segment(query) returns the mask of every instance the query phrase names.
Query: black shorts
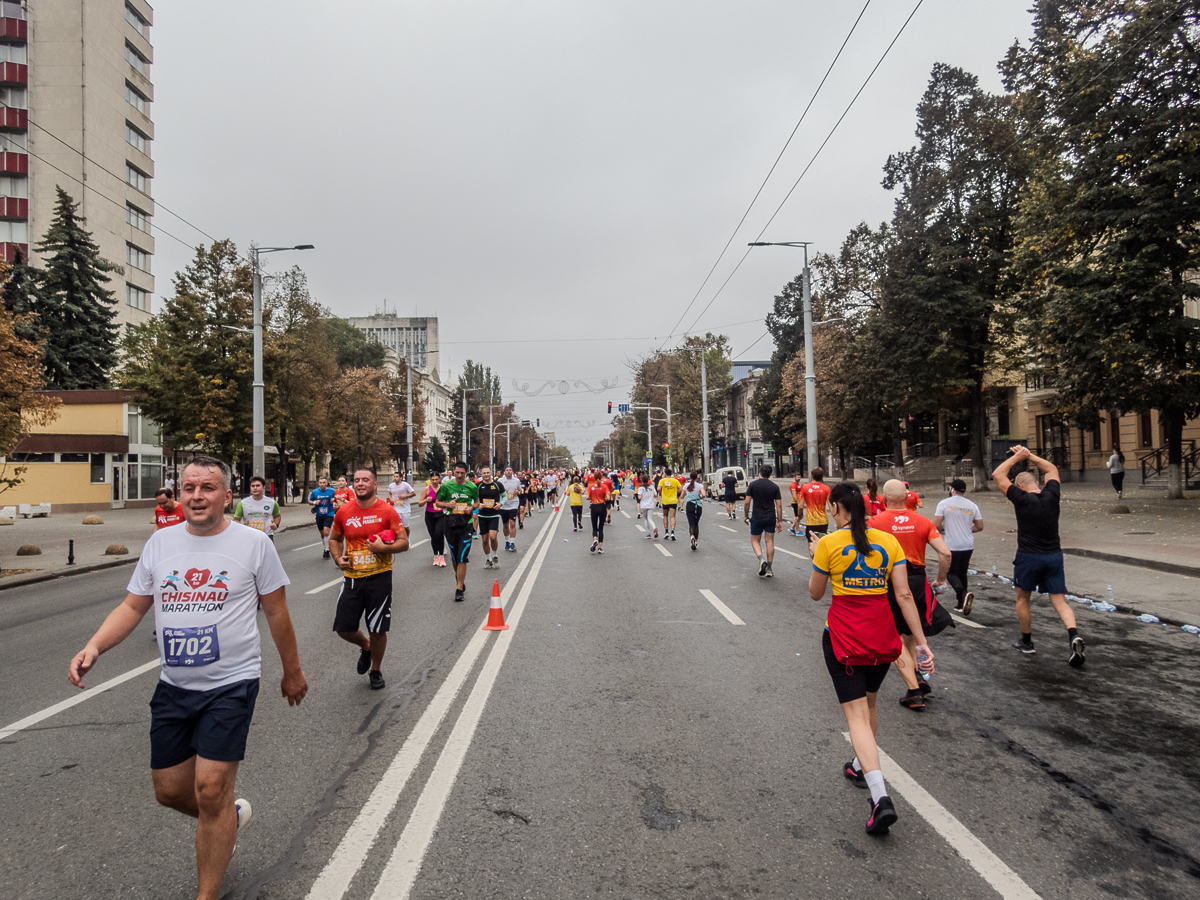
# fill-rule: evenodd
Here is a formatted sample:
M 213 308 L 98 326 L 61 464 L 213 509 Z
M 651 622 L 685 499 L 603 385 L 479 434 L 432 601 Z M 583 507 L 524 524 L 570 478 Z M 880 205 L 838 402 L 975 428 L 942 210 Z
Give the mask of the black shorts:
M 673 510 L 677 509 L 677 503 L 662 503 L 661 507 L 664 511 Z
M 345 578 L 338 597 L 333 628 L 334 632 L 357 632 L 360 620 L 365 614 L 368 633 L 385 633 L 390 630 L 391 612 L 392 573 L 388 571 L 363 578 Z
M 931 603 L 927 603 L 927 578 L 925 568 L 908 563 L 904 567 L 907 571 L 907 580 L 922 623 L 922 629 L 926 637 L 932 636 L 940 633 L 948 627 L 956 627 L 953 619 L 947 610 L 933 599 Z M 902 635 L 911 635 L 911 630 L 903 617 L 890 581 L 887 594 L 897 630 Z
M 469 554 L 475 534 L 474 530 L 468 525 L 464 526 L 445 527 L 444 536 L 454 566 L 469 561 Z
M 828 531 L 828 523 L 820 525 L 805 525 L 805 532 L 806 540 L 810 539 L 813 534 L 820 536 L 824 536 Z
M 259 689 L 259 679 L 249 679 L 206 691 L 187 690 L 159 681 L 151 701 L 151 769 L 164 769 L 178 765 L 197 755 L 208 760 L 227 762 L 241 761 L 244 757 L 249 725 L 252 718 Z
M 500 516 L 478 516 L 479 531 L 481 535 L 500 531 Z
M 334 516 L 325 516 L 317 515 L 315 518 L 315 524 L 318 529 L 331 529 L 334 521 Z
M 762 518 L 752 517 L 749 522 L 750 532 L 751 536 L 760 536 L 764 533 L 774 534 L 777 529 L 777 520 L 773 513 L 769 518 L 765 517 Z
M 839 703 L 846 703 L 865 698 L 867 693 L 878 693 L 891 664 L 849 666 L 836 659 L 828 629 L 824 629 L 822 641 L 823 652 Z
M 604 504 L 607 510 L 611 510 L 613 507 L 613 499 L 606 499 Z
M 500 509 L 500 515 L 501 521 L 505 523 L 513 521 L 518 516 L 518 509 Z
M 724 496 L 724 502 L 727 504 L 732 504 L 736 503 L 736 492 L 726 492 Z

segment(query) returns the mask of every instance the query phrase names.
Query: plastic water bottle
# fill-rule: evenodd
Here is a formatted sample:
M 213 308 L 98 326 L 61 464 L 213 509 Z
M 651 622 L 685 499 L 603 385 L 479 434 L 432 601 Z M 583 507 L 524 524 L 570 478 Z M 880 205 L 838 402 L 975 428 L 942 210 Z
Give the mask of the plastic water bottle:
M 1182 630 L 1186 632 L 1191 634 L 1200 635 L 1200 627 L 1194 625 L 1186 624 L 1181 626 Z
M 1160 619 L 1152 614 L 1144 613 L 1137 616 L 1136 619 L 1140 622 L 1151 624 L 1155 624 L 1160 623 Z
M 918 667 L 918 672 L 925 682 L 929 682 L 930 678 L 930 673 L 924 670 L 928 663 L 929 657 L 923 648 L 919 648 L 917 657 Z
M 1111 584 L 1107 586 L 1108 603 L 1113 606 L 1114 604 L 1113 590 Z

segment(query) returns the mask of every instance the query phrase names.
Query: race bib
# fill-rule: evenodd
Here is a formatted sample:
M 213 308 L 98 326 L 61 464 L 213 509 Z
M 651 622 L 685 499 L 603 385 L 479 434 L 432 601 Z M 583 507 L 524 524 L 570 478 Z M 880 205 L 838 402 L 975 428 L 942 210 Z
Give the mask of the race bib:
M 456 502 L 453 508 L 454 514 L 463 515 L 469 513 L 471 506 L 469 503 L 461 502 Z
M 256 530 L 265 531 L 266 529 L 266 523 L 262 520 L 249 520 L 246 524 L 250 527 Z
M 486 508 L 493 508 L 496 502 L 492 499 L 484 499 L 481 501 L 481 505 Z
M 373 567 L 378 561 L 378 557 L 372 552 L 356 552 L 350 555 L 351 565 L 356 569 L 363 569 Z
M 166 665 L 170 667 L 196 667 L 208 665 L 220 659 L 220 650 L 216 625 L 195 627 L 163 628 L 163 650 Z

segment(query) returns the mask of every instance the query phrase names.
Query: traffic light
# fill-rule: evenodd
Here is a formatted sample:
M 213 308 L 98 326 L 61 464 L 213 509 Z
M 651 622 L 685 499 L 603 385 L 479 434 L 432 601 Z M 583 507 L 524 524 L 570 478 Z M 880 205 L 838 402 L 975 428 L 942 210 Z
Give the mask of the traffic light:
M 663 446 L 663 449 L 668 449 L 669 447 L 669 443 L 664 442 L 662 446 Z
M 536 427 L 540 428 L 540 418 L 537 418 L 536 421 L 537 424 Z
M 612 410 L 612 403 L 610 400 L 608 403 L 608 414 L 610 414 L 611 416 Z

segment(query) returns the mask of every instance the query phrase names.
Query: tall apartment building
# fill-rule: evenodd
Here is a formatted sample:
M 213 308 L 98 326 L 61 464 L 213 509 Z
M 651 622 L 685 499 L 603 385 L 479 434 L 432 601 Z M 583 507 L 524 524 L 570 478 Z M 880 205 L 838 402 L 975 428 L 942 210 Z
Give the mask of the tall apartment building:
M 154 287 L 151 263 L 155 248 L 149 225 L 155 210 L 150 192 L 154 171 L 150 148 L 154 135 L 150 112 L 154 89 L 149 76 L 153 53 L 149 37 L 154 10 L 142 0 L 3 0 L 0 4 L 0 214 L 0 255 L 11 261 L 17 249 L 36 264 L 42 262 L 31 248 L 41 240 L 53 217 L 58 185 L 79 203 L 79 211 L 102 256 L 124 268 L 124 275 L 113 273 L 109 286 L 118 296 L 118 324 L 148 319 Z
M 411 363 L 416 370 L 436 370 L 439 366 L 438 317 L 403 317 L 385 311 L 366 317 L 352 317 L 345 320 L 361 331 L 368 339 L 396 352 L 397 356 Z

